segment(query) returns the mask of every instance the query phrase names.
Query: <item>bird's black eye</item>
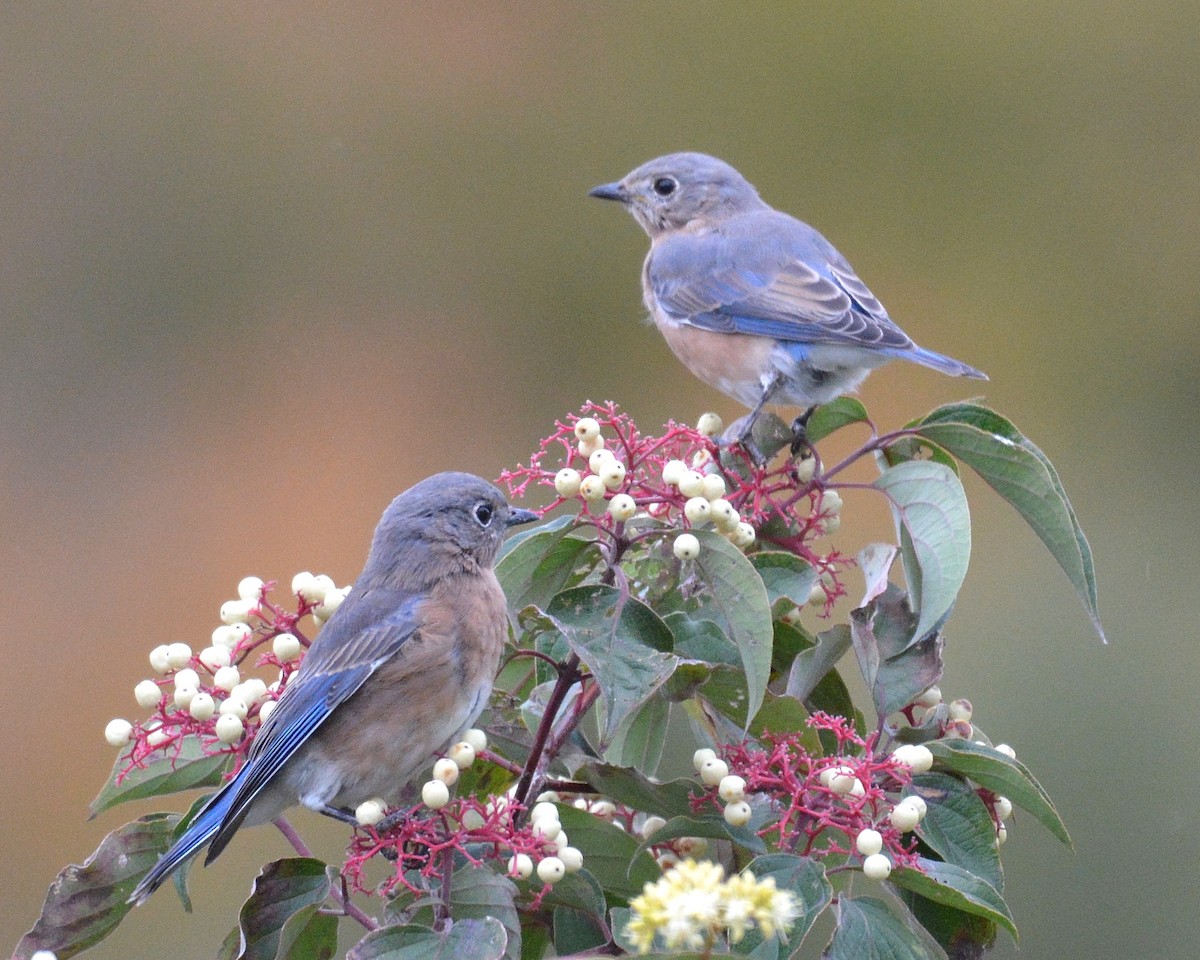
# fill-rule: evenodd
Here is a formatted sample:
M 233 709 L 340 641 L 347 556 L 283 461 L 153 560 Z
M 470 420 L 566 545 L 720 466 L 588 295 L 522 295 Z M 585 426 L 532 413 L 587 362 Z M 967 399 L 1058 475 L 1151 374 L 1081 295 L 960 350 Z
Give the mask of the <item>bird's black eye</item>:
M 654 181 L 653 186 L 655 193 L 661 197 L 669 197 L 674 193 L 678 186 L 677 181 L 670 177 L 660 177 Z
M 494 512 L 492 506 L 485 502 L 481 502 L 474 507 L 474 515 L 477 521 L 484 527 L 488 526 L 492 519 Z

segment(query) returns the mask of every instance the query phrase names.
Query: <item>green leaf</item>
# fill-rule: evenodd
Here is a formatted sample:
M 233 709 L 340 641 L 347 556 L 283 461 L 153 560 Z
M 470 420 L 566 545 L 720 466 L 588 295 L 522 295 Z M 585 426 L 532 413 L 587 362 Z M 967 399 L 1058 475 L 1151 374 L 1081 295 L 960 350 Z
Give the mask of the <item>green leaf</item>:
M 556 907 L 553 912 L 553 924 L 555 953 L 559 956 L 564 956 L 592 951 L 605 945 L 609 941 L 599 919 L 580 911 L 564 907 Z
M 715 664 L 741 665 L 741 657 L 736 646 L 725 634 L 717 623 L 708 619 L 694 619 L 684 612 L 674 612 L 663 618 L 674 638 L 674 652 L 678 657 Z
M 773 609 L 779 600 L 785 600 L 791 605 L 801 607 L 805 605 L 817 577 L 816 572 L 810 564 L 794 554 L 782 551 L 761 551 L 752 555 L 749 560 L 760 576 L 767 591 L 769 604 Z
M 456 921 L 494 918 L 502 924 L 506 937 L 505 956 L 510 960 L 519 960 L 522 948 L 522 929 L 519 915 L 514 902 L 519 889 L 512 880 L 493 869 L 477 866 L 459 858 L 451 879 L 450 914 Z M 428 929 L 434 925 L 433 897 L 421 897 L 413 904 L 411 895 L 406 891 L 391 902 L 386 916 L 387 922 L 421 926 Z
M 546 611 L 571 648 L 594 675 L 600 686 L 605 719 L 602 734 L 603 741 L 610 742 L 619 724 L 637 707 L 651 696 L 670 677 L 677 660 L 669 651 L 674 643 L 669 628 L 648 606 L 610 586 L 591 584 L 563 591 L 554 597 Z
M 336 946 L 336 921 L 331 929 L 315 917 L 330 892 L 330 882 L 323 862 L 311 857 L 279 859 L 265 865 L 255 881 L 251 895 L 241 908 L 239 919 L 242 948 L 238 960 L 283 960 L 288 957 L 287 943 L 302 940 L 314 948 L 324 940 L 331 945 L 331 952 L 322 955 L 331 956 Z M 299 956 L 321 956 L 318 951 Z
M 857 657 L 879 716 L 883 719 L 909 703 L 918 695 L 940 681 L 943 670 L 941 633 L 935 632 L 916 644 L 911 643 L 917 618 L 910 609 L 906 595 L 895 585 L 889 584 L 883 594 L 850 614 L 850 632 Z
M 762 703 L 770 673 L 773 631 L 770 605 L 763 581 L 751 563 L 739 549 L 714 531 L 699 530 L 696 534 L 701 542 L 701 551 L 694 564 L 699 575 L 711 591 L 712 607 L 719 610 L 726 623 L 729 635 L 738 648 L 748 688 L 748 700 L 745 714 L 747 721 L 756 714 Z
M 1095 571 L 1090 547 L 1055 469 L 1043 452 L 1030 441 L 1008 420 L 988 408 L 974 404 L 961 403 L 944 406 L 933 411 L 916 426 L 920 434 L 936 442 L 971 467 L 1002 497 L 1014 506 L 1050 551 L 1075 588 L 1101 640 L 1105 638 L 1098 611 Z
M 38 920 L 17 946 L 14 957 L 23 960 L 39 950 L 47 950 L 64 960 L 94 945 L 109 935 L 132 908 L 126 901 L 136 885 L 170 846 L 173 830 L 179 819 L 175 814 L 158 813 L 143 817 L 121 827 L 107 835 L 93 854 L 81 865 L 71 865 L 64 868 L 50 885 Z
M 231 760 L 230 754 L 206 755 L 200 742 L 196 737 L 186 737 L 181 742 L 179 756 L 157 755 L 141 768 L 134 768 L 118 785 L 117 778 L 125 763 L 121 757 L 116 760 L 108 781 L 90 805 L 91 817 L 122 803 L 202 787 L 219 786 Z
M 610 902 L 616 900 L 625 902 L 641 893 L 644 885 L 657 879 L 661 872 L 654 859 L 644 851 L 639 851 L 638 840 L 625 831 L 585 811 L 560 806 L 560 821 L 563 829 L 567 831 L 572 845 L 583 852 L 585 869 L 598 881 Z
M 694 779 L 679 779 L 663 783 L 653 782 L 637 769 L 601 763 L 587 763 L 578 771 L 577 776 L 586 781 L 597 793 L 637 810 L 668 819 L 691 812 L 691 797 L 703 794 L 705 789 Z
M 823 679 L 851 646 L 852 642 L 850 629 L 844 625 L 839 625 L 818 635 L 816 645 L 799 653 L 793 663 L 786 686 L 786 694 L 805 702 Z
M 972 787 L 956 777 L 940 773 L 925 773 L 913 777 L 909 792 L 916 793 L 927 802 L 928 811 L 915 832 L 946 862 L 956 865 L 977 876 L 1002 893 L 1004 888 L 1003 874 L 995 844 L 995 829 L 990 812 Z
M 920 641 L 939 625 L 950 612 L 966 574 L 970 554 L 971 540 L 969 510 L 961 483 L 951 470 L 940 464 L 927 461 L 910 461 L 888 468 L 873 484 L 888 496 L 903 537 L 907 537 L 919 571 L 907 570 L 910 591 L 919 608 L 919 617 L 912 642 Z
M 854 423 L 870 423 L 865 406 L 855 398 L 844 396 L 818 407 L 809 418 L 805 431 L 808 442 L 816 443 L 837 430 Z
M 908 908 L 916 920 L 944 950 L 958 957 L 982 957 L 995 942 L 997 934 L 997 925 L 981 916 L 967 913 L 928 899 L 906 889 L 897 888 L 897 896 Z
M 652 695 L 629 717 L 620 724 L 605 756 L 610 761 L 618 765 L 635 767 L 653 774 L 657 769 L 667 743 L 663 734 L 667 724 L 670 703 L 660 690 Z
M 787 932 L 789 952 L 794 953 L 808 934 L 820 914 L 831 902 L 833 891 L 832 886 L 826 877 L 823 865 L 814 859 L 787 854 L 773 853 L 758 857 L 746 867 L 759 879 L 773 878 L 778 889 L 787 890 L 795 895 L 799 909 L 797 917 Z
M 1004 927 L 1017 940 L 1017 930 L 1009 909 L 1003 898 L 990 884 L 959 866 L 925 858 L 920 858 L 920 869 L 905 868 L 894 870 L 888 878 L 891 883 L 919 894 L 930 900 L 965 912 L 983 917 Z
M 931 960 L 935 957 L 908 924 L 890 910 L 884 902 L 873 898 L 852 898 L 843 896 L 839 899 L 837 911 L 837 928 L 823 956 L 823 960 Z
M 603 919 L 607 911 L 607 904 L 603 891 L 595 877 L 586 868 L 573 873 L 569 873 L 553 885 L 542 901 L 543 905 L 554 907 L 565 907 Z
M 187 888 L 187 879 L 195 859 L 189 857 L 177 867 L 172 876 L 172 882 L 179 897 L 186 913 L 192 913 L 192 903 Z M 189 809 L 179 821 L 172 833 L 171 842 L 172 847 L 181 838 L 194 819 L 203 809 L 211 798 L 212 794 L 206 794 L 197 798 Z
M 985 788 L 1006 797 L 1016 806 L 1028 812 L 1069 848 L 1073 850 L 1073 844 L 1065 825 L 1046 792 L 1032 774 L 1022 763 L 986 746 L 963 740 L 938 740 L 927 744 L 937 761 Z
M 504 925 L 496 918 L 486 917 L 481 919 L 458 919 L 446 930 L 439 932 L 427 927 L 411 924 L 385 927 L 371 932 L 346 954 L 346 960 L 498 960 L 505 956 L 508 937 Z
M 574 528 L 574 517 L 566 516 L 509 538 L 495 567 L 496 574 L 504 590 L 510 609 L 519 610 L 531 604 L 544 608 L 555 594 L 569 583 L 586 550 L 593 545 L 591 541 L 568 535 Z
M 710 839 L 727 840 L 754 854 L 766 853 L 766 846 L 756 831 L 766 825 L 767 820 L 776 818 L 765 806 L 755 809 L 755 817 L 750 824 L 739 827 L 731 826 L 720 813 L 698 816 L 684 815 L 671 818 L 640 846 L 644 849 L 652 845 L 683 837 L 701 837 Z

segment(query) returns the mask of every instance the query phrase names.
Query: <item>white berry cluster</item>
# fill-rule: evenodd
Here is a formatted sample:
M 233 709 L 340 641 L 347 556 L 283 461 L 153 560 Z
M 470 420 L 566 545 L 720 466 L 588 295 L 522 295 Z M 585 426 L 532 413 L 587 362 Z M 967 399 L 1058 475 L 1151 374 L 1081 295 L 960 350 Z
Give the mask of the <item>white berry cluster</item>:
M 752 525 L 742 520 L 738 511 L 725 497 L 727 490 L 724 478 L 717 472 L 702 473 L 681 460 L 670 460 L 664 466 L 661 479 L 669 487 L 675 487 L 686 499 L 683 512 L 690 528 L 699 529 L 711 523 L 717 531 L 741 549 L 745 549 L 754 543 L 756 535 Z M 675 538 L 673 548 L 676 557 L 682 560 L 693 560 L 699 555 L 700 541 L 691 533 L 682 533 Z
M 274 614 L 265 608 L 265 596 L 270 586 L 258 577 L 245 577 L 237 585 L 237 598 L 223 602 L 219 610 L 220 625 L 213 630 L 209 645 L 196 652 L 185 642 L 161 644 L 150 650 L 149 663 L 157 679 L 144 679 L 134 686 L 134 699 L 145 710 L 170 709 L 188 714 L 193 721 L 206 722 L 214 719 L 212 732 L 220 742 L 231 745 L 239 742 L 245 733 L 246 719 L 256 711 L 259 722 L 265 722 L 276 705 L 282 676 L 269 684 L 259 677 L 244 675 L 245 663 L 237 664 L 257 641 L 251 617 L 270 625 Z M 293 578 L 292 591 L 306 604 L 314 605 L 311 611 L 318 623 L 324 622 L 343 601 L 350 587 L 338 588 L 331 577 L 304 572 Z M 290 632 L 280 632 L 271 637 L 272 652 L 282 664 L 297 660 L 304 651 L 300 639 Z M 136 728 L 130 721 L 117 718 L 107 724 L 104 737 L 112 747 L 126 747 L 133 739 Z M 145 724 L 146 742 L 153 748 L 169 739 L 159 719 Z
M 291 583 L 291 592 L 311 607 L 311 614 L 319 625 L 323 625 L 340 606 L 351 591 L 351 586 L 337 587 L 332 578 L 324 574 L 314 575 L 306 570 L 294 576 Z
M 570 846 L 566 832 L 562 829 L 557 805 L 558 795 L 548 792 L 540 795 L 530 813 L 530 827 L 534 835 L 546 843 L 555 846 L 555 853 L 541 858 L 536 865 L 536 875 L 541 882 L 548 885 L 558 882 L 565 874 L 578 872 L 583 866 L 583 853 L 577 848 Z M 509 875 L 522 879 L 529 879 L 535 873 L 535 866 L 531 857 L 524 853 L 516 853 L 508 862 Z
M 658 864 L 664 871 L 677 865 L 683 860 L 703 857 L 708 852 L 708 840 L 702 837 L 677 837 L 654 845 L 651 850 Z M 653 836 L 666 825 L 666 819 L 655 815 L 648 815 L 641 819 L 636 829 L 643 840 L 652 841 Z
M 700 748 L 693 753 L 693 766 L 706 786 L 717 786 L 718 795 L 725 804 L 724 811 L 724 818 L 731 826 L 744 826 L 750 822 L 752 815 L 752 810 L 746 799 L 746 781 L 742 777 L 730 774 L 728 764 L 717 756 L 715 751 L 709 748 Z
M 554 482 L 556 491 L 564 500 L 580 495 L 591 504 L 603 501 L 609 493 L 620 490 L 625 481 L 628 468 L 613 452 L 607 449 L 597 420 L 591 417 L 583 417 L 574 424 L 578 452 L 588 462 L 588 471 L 585 475 L 571 467 L 565 467 L 556 474 Z M 607 510 L 614 520 L 622 522 L 633 518 L 637 511 L 635 500 L 627 493 L 614 493 L 608 504 Z

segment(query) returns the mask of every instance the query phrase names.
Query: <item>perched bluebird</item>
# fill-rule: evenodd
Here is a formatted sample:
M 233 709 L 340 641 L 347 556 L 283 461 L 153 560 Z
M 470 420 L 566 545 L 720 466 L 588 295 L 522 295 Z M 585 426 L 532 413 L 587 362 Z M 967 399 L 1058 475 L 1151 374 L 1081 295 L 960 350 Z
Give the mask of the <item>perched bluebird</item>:
M 692 373 L 753 410 L 739 438 L 745 442 L 761 409 L 768 403 L 793 404 L 807 409 L 794 426 L 798 443 L 811 408 L 856 389 L 873 369 L 900 357 L 952 375 L 987 379 L 983 373 L 956 360 L 917 346 L 894 322 L 844 258 L 816 229 L 766 204 L 749 182 L 727 163 L 700 153 L 675 153 L 647 162 L 618 182 L 595 187 L 589 195 L 623 203 L 652 240 L 643 270 L 644 303 L 671 349 Z
M 377 526 L 366 564 L 346 599 L 324 626 L 251 746 L 245 766 L 204 807 L 183 835 L 138 884 L 129 901 L 141 903 L 187 859 L 208 843 L 207 864 L 220 853 L 240 826 L 269 822 L 295 803 L 351 823 L 357 804 L 376 796 L 394 802 L 408 782 L 438 751 L 463 733 L 480 714 L 490 695 L 507 631 L 506 600 L 492 568 L 507 528 L 537 519 L 532 511 L 512 508 L 495 486 L 468 473 L 444 473 L 429 477 L 395 498 Z

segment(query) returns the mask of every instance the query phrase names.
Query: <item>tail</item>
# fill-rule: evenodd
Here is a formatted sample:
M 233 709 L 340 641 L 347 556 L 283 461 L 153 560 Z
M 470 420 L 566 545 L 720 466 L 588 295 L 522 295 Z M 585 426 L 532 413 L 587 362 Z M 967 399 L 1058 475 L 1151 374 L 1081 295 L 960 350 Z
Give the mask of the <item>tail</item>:
M 914 345 L 910 350 L 896 353 L 896 356 L 918 363 L 951 376 L 957 376 L 983 380 L 989 380 L 986 374 L 966 364 L 954 359 Z
M 145 902 L 159 886 L 166 882 L 180 865 L 195 854 L 212 839 L 225 819 L 234 794 L 226 788 L 217 793 L 193 820 L 184 833 L 160 859 L 138 884 L 128 899 L 128 903 L 139 905 Z

